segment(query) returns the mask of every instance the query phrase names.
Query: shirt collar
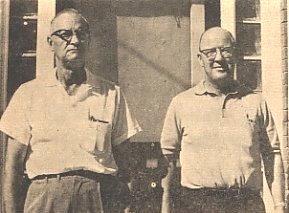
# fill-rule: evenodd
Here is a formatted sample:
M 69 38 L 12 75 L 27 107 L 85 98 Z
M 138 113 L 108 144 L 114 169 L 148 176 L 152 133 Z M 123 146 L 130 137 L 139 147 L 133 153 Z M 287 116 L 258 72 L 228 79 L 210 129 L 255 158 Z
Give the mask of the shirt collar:
M 216 95 L 220 94 L 218 93 L 220 92 L 213 87 L 209 85 L 211 84 L 206 83 L 206 80 L 203 80 L 195 86 L 195 94 L 198 95 L 212 94 Z M 231 91 L 227 94 L 242 94 L 247 93 L 253 91 L 247 87 L 246 86 L 241 84 L 237 81 L 232 81 L 234 82 L 230 85 L 231 87 Z
M 61 83 L 57 80 L 56 73 L 56 68 L 54 68 L 53 71 L 47 71 L 40 76 L 40 80 L 42 81 L 42 85 L 46 87 L 51 87 L 61 85 Z
M 52 72 L 47 72 L 42 76 L 40 77 L 43 82 L 43 85 L 47 87 L 52 87 L 62 85 L 58 80 L 56 76 L 56 68 L 54 68 Z M 87 79 L 85 83 L 89 84 L 96 88 L 100 88 L 99 81 L 101 80 L 92 73 L 86 68 L 85 69 L 86 73 L 86 77 Z

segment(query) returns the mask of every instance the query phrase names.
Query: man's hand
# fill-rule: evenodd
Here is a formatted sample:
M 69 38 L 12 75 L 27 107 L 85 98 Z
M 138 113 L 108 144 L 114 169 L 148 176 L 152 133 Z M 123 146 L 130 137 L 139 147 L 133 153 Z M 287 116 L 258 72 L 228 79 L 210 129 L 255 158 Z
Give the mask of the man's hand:
M 22 212 L 23 210 L 21 205 L 19 205 L 21 202 L 21 184 L 23 179 L 24 169 L 24 161 L 26 154 L 27 150 L 27 146 L 11 138 L 8 139 L 6 156 L 4 168 L 3 185 L 3 193 L 5 212 L 10 213 Z
M 174 171 L 175 173 L 176 165 L 176 157 L 173 155 L 165 155 L 164 157 L 167 162 L 165 163 L 167 166 L 167 175 L 162 180 L 162 185 L 164 192 L 163 190 L 162 203 L 161 212 L 164 213 L 169 213 L 173 211 L 172 206 L 172 202 L 170 193 L 171 189 L 172 182 Z
M 278 203 L 280 204 L 276 204 L 274 209 L 274 213 L 285 213 L 285 203 Z

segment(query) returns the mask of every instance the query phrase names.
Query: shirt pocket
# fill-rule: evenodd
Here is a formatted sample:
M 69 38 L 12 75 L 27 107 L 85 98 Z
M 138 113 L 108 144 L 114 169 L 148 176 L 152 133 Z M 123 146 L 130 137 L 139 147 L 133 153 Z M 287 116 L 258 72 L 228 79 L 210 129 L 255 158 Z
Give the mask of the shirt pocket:
M 87 151 L 93 154 L 98 155 L 96 154 L 106 153 L 111 151 L 111 134 L 112 130 L 111 129 L 112 127 L 110 123 L 101 121 L 90 121 L 90 123 L 88 129 L 89 133 L 88 131 L 89 138 L 86 139 L 80 146 Z
M 250 126 L 251 131 L 255 131 L 258 130 L 257 127 L 258 129 L 256 114 L 247 109 L 248 110 L 244 110 L 244 114 L 245 120 L 248 126 L 249 128 Z
M 241 139 L 243 146 L 250 147 L 251 147 L 253 142 L 258 140 L 257 139 L 259 134 L 259 127 L 258 123 L 256 119 L 256 116 L 253 111 L 252 113 L 250 110 L 244 110 L 244 112 L 242 116 L 237 124 L 240 126 L 239 134 L 239 138 Z

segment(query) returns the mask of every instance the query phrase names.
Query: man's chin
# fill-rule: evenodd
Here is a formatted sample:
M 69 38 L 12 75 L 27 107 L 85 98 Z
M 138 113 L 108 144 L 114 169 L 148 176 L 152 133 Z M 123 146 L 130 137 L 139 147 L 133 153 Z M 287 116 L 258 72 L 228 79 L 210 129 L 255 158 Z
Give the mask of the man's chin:
M 223 73 L 218 73 L 218 74 L 214 76 L 213 80 L 216 82 L 218 82 L 218 84 L 225 84 L 230 82 L 234 80 L 233 75 L 229 73 L 225 72 Z
M 85 64 L 86 63 L 82 60 L 78 59 L 74 60 L 65 61 L 64 65 L 66 69 L 72 69 L 83 68 Z
M 233 77 L 228 76 L 223 78 L 219 78 L 216 80 L 217 84 L 221 87 L 224 87 L 225 85 L 225 87 L 229 85 L 234 81 Z
M 225 73 L 217 73 L 214 77 L 215 80 L 218 81 L 222 81 L 229 78 L 231 76 L 229 74 L 224 72 Z

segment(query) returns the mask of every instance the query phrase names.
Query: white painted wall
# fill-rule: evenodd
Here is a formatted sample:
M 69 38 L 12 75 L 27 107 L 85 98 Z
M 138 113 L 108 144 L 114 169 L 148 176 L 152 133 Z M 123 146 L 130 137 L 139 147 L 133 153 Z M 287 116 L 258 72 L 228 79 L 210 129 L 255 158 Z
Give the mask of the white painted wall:
M 56 0 L 38 0 L 38 10 L 37 31 L 37 36 L 36 57 L 36 77 L 40 77 L 43 72 L 51 70 L 53 68 L 54 60 L 54 55 L 52 51 L 50 49 L 47 42 L 47 36 L 49 35 L 50 27 L 50 23 L 51 19 L 55 16 L 56 10 Z
M 197 4 L 192 4 L 190 12 L 191 24 L 190 22 L 191 28 L 191 57 L 191 84 L 192 86 L 202 79 L 204 74 L 203 70 L 198 61 L 197 55 L 199 46 L 199 40 L 202 33 L 204 32 L 205 28 L 205 7 L 204 2 L 201 2 Z

